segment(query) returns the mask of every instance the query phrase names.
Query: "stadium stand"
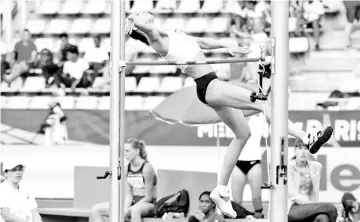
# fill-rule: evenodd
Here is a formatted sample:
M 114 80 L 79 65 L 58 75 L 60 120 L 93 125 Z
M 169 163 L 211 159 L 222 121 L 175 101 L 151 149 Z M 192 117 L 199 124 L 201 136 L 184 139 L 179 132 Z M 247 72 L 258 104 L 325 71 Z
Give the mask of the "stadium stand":
M 358 64 L 359 55 L 358 51 L 344 51 L 345 41 L 333 41 L 345 38 L 344 29 L 346 22 L 345 10 L 341 0 L 335 1 L 323 1 L 325 12 L 322 22 L 322 34 L 320 39 L 321 51 L 317 52 L 313 51 L 314 41 L 311 36 L 294 37 L 297 18 L 291 18 L 289 22 L 290 30 L 291 71 L 290 84 L 292 92 L 306 95 L 313 95 L 321 101 L 323 93 L 329 93 L 333 90 L 338 89 L 340 81 L 345 83 L 339 76 L 350 78 L 354 83 L 359 77 L 352 73 Z M 29 11 L 29 18 L 26 27 L 30 29 L 39 51 L 45 48 L 49 49 L 54 53 L 58 52 L 60 43 L 59 34 L 66 32 L 69 36 L 69 42 L 78 46 L 81 54 L 94 45 L 93 35 L 102 35 L 101 45 L 110 51 L 110 35 L 111 23 L 110 18 L 111 2 L 107 0 L 81 0 L 77 1 L 61 0 L 50 1 L 37 0 L 35 10 Z M 148 10 L 157 15 L 156 23 L 166 28 L 177 28 L 196 35 L 233 40 L 229 33 L 229 26 L 235 16 L 243 16 L 245 12 L 237 1 L 231 0 L 206 0 L 202 1 L 186 0 L 181 1 L 171 0 L 162 0 L 156 1 L 146 0 L 131 0 L 126 2 L 126 9 L 128 13 L 143 10 Z M 191 79 L 179 76 L 179 71 L 173 66 L 138 66 L 132 71 L 126 84 L 126 92 L 146 97 L 167 95 L 183 87 L 195 84 Z M 56 95 L 58 91 L 52 88 L 40 89 L 46 85 L 41 80 L 41 74 L 33 70 L 30 77 L 26 79 L 24 84 L 19 80 L 12 83 L 10 87 L 5 84 L 1 83 L 2 95 L 7 96 L 14 96 L 19 94 L 33 96 L 45 96 Z M 99 75 L 94 80 L 93 88 L 88 89 L 89 96 L 109 96 L 109 87 L 99 89 L 95 87 L 104 82 L 106 78 Z M 149 61 L 160 60 L 159 56 L 155 55 L 153 50 L 140 43 L 138 60 Z M 222 58 L 227 57 L 225 50 L 211 50 L 206 53 L 212 58 L 218 57 Z M 353 48 L 359 48 L 360 32 L 353 32 L 352 37 Z M 213 67 L 221 73 L 226 73 L 229 68 L 228 64 Z M 81 90 L 70 91 L 66 90 L 68 96 L 81 94 Z M 314 109 L 314 106 L 304 102 L 302 109 Z M 359 90 L 355 83 L 346 91 Z M 174 86 L 169 86 L 165 83 L 171 80 Z M 329 80 L 325 83 L 321 80 L 324 76 Z M 289 107 L 298 107 L 297 102 Z

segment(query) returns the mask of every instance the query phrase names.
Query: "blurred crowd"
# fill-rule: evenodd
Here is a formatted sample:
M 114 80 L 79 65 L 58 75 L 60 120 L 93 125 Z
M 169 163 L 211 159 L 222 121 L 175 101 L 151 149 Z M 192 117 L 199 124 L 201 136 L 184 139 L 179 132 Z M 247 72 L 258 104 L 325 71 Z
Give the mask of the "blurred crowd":
M 22 81 L 23 86 L 29 75 L 42 75 L 47 87 L 62 89 L 68 88 L 74 90 L 77 88 L 102 87 L 109 85 L 110 61 L 109 63 L 110 54 L 109 50 L 101 44 L 102 41 L 101 36 L 92 36 L 94 43 L 92 47 L 87 47 L 85 52 L 79 52 L 78 45 L 70 44 L 68 34 L 64 33 L 59 36 L 61 43 L 59 47 L 55 52 L 45 48 L 40 52 L 35 44 L 31 34 L 31 30 L 25 29 L 22 33 L 22 37 L 18 40 L 14 40 L 13 46 L 6 46 L 1 41 L 1 82 L 9 85 L 19 77 Z M 271 51 L 269 41 L 269 37 L 271 29 L 271 8 L 269 0 L 256 0 L 252 1 L 235 1 L 238 6 L 230 15 L 231 17 L 228 34 L 232 39 L 236 39 L 240 46 L 249 47 L 252 51 L 252 56 L 258 56 L 262 52 L 266 55 L 270 55 Z M 292 44 L 289 49 L 295 45 L 298 47 L 303 47 L 300 52 L 308 53 L 310 49 L 308 42 L 308 37 L 309 31 L 315 40 L 314 50 L 321 50 L 320 41 L 321 21 L 326 9 L 329 9 L 330 6 L 321 0 L 308 0 L 304 1 L 296 0 L 290 0 L 289 16 L 289 35 L 300 44 Z M 257 79 L 256 72 L 252 66 L 240 64 L 231 64 L 228 73 L 230 79 L 238 79 L 243 82 L 246 82 Z M 126 48 L 126 60 L 130 61 L 136 59 L 141 52 L 141 49 L 130 42 L 135 40 L 127 39 Z M 347 27 L 347 31 L 352 29 L 352 23 L 359 20 L 359 6 L 356 4 L 346 7 L 350 26 Z M 99 85 L 94 86 L 95 77 L 104 77 L 105 80 Z M 127 67 L 127 74 L 131 73 L 134 67 Z

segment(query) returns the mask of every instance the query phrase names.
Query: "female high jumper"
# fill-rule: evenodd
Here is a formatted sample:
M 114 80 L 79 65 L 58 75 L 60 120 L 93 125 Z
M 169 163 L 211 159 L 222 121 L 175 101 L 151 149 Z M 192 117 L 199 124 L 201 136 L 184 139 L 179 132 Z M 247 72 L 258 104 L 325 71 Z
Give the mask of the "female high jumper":
M 235 136 L 226 152 L 220 172 L 217 186 L 211 193 L 211 197 L 223 214 L 235 218 L 236 214 L 231 205 L 229 195 L 229 191 L 227 187 L 231 173 L 235 166 L 241 151 L 251 134 L 247 121 L 241 110 L 255 110 L 261 112 L 265 109 L 265 103 L 253 100 L 253 92 L 238 86 L 222 81 L 218 78 L 211 65 L 206 64 L 202 65 L 179 65 L 178 68 L 195 80 L 197 89 L 197 95 L 200 101 L 210 107 L 218 114 L 220 119 L 232 130 Z M 180 31 L 163 30 L 155 25 L 154 20 L 154 16 L 146 12 L 139 12 L 131 14 L 126 21 L 125 35 L 129 35 L 133 38 L 141 41 L 151 47 L 161 56 L 169 61 L 197 61 L 206 59 L 202 49 L 214 49 L 225 48 L 229 54 L 233 56 L 237 53 L 247 53 L 250 51 L 236 45 L 225 43 L 220 40 L 192 37 Z M 332 136 L 332 128 L 328 127 L 323 131 L 313 135 L 305 132 L 297 127 L 290 121 L 288 121 L 288 128 L 289 134 L 302 140 L 308 146 L 311 153 L 316 153 L 320 148 Z M 266 117 L 270 122 L 270 108 L 266 112 Z

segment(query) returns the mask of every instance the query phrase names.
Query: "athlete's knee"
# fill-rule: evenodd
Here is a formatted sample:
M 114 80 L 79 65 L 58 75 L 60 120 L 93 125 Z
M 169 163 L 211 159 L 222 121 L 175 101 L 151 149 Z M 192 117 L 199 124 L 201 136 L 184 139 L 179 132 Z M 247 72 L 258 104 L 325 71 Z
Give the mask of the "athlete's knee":
M 240 128 L 234 131 L 234 133 L 237 139 L 246 140 L 246 141 L 251 137 L 251 133 L 250 129 L 248 125 L 241 127 L 241 130 Z

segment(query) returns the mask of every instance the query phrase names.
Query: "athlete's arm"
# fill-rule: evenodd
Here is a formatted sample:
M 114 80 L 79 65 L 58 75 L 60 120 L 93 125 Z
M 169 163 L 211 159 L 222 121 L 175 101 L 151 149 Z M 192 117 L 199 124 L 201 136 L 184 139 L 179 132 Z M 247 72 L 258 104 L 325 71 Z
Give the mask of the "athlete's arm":
M 223 41 L 214 39 L 206 38 L 193 37 L 200 47 L 202 49 L 214 49 L 225 48 L 227 47 L 225 43 Z

